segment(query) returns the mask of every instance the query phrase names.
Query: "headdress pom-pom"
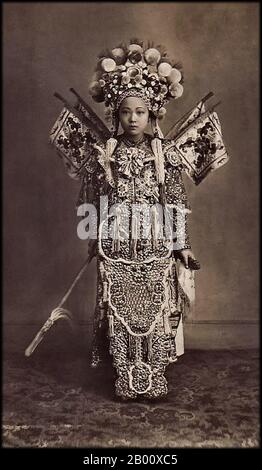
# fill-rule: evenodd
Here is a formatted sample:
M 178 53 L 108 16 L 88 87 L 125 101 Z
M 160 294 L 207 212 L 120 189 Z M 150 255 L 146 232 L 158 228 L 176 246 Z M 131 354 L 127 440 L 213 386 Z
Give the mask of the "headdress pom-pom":
M 166 109 L 163 107 L 161 107 L 158 112 L 157 114 L 157 118 L 160 120 L 164 119 L 164 118 L 166 114 Z
M 183 94 L 183 79 L 179 63 L 175 63 L 168 58 L 166 53 L 162 46 L 155 46 L 152 42 L 145 44 L 139 40 L 135 39 L 131 39 L 128 45 L 121 44 L 112 49 L 101 52 L 94 77 L 93 78 L 89 90 L 92 97 L 96 102 L 104 102 L 106 107 L 111 108 L 113 113 L 117 113 L 123 99 L 129 96 L 133 96 L 142 98 L 153 115 L 159 119 L 163 119 L 166 112 L 164 106 L 171 99 L 177 99 Z

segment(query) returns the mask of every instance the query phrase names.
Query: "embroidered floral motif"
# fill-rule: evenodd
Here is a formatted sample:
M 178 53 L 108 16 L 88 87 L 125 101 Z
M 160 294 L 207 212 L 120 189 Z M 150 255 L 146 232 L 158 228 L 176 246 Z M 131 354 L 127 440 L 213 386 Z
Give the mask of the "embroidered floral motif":
M 137 202 L 146 202 L 148 198 L 153 198 L 156 203 L 159 199 L 159 191 L 156 179 L 155 180 L 154 174 L 152 168 L 147 168 L 143 173 L 142 177 L 137 179 L 136 180 L 136 198 Z
M 86 160 L 86 155 L 90 154 L 93 148 L 92 144 L 96 142 L 94 134 L 75 117 L 69 113 L 67 119 L 62 129 L 57 133 L 56 140 L 56 145 L 58 149 L 63 154 L 69 157 L 73 165 L 77 167 L 81 166 L 84 160 Z
M 125 199 L 129 197 L 130 191 L 129 187 L 130 183 L 128 180 L 124 180 L 123 178 L 121 179 L 119 179 L 117 186 L 117 191 L 118 197 Z
M 197 135 L 195 139 L 191 137 L 187 139 L 185 143 L 180 145 L 180 148 L 184 151 L 186 147 L 193 148 L 195 153 L 195 158 L 194 162 L 197 168 L 201 168 L 206 158 L 206 155 L 214 155 L 219 148 L 219 151 L 222 147 L 221 142 L 214 143 L 215 132 L 213 127 L 208 121 L 204 126 L 197 130 Z
M 166 154 L 166 158 L 167 162 L 168 162 L 173 166 L 177 167 L 182 170 L 183 169 L 183 165 L 181 161 L 181 159 L 175 150 L 173 148 L 169 150 L 167 150 Z
M 118 157 L 119 172 L 123 174 L 128 177 L 134 176 L 135 175 L 139 175 L 140 172 L 143 167 L 143 163 L 144 157 L 145 155 L 143 150 L 133 147 L 129 148 L 126 148 L 125 151 L 119 152 Z
M 199 184 L 207 175 L 210 172 L 220 167 L 226 163 L 229 158 L 222 139 L 221 126 L 217 114 L 214 112 L 209 115 L 200 119 L 194 126 L 189 127 L 181 137 L 176 140 L 176 148 L 179 153 L 189 177 L 193 180 L 195 184 Z

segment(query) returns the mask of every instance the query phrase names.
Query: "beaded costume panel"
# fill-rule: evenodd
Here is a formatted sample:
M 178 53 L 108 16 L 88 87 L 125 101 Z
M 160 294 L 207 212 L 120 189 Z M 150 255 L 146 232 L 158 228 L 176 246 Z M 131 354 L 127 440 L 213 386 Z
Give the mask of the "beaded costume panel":
M 103 237 L 103 220 L 99 227 L 99 248 L 97 294 L 97 302 L 94 325 L 94 338 L 92 356 L 92 366 L 97 366 L 105 356 L 105 348 L 109 347 L 117 375 L 116 386 L 116 394 L 127 399 L 142 395 L 148 397 L 159 397 L 167 394 L 167 382 L 164 375 L 165 369 L 168 364 L 176 361 L 176 348 L 175 339 L 178 326 L 184 312 L 185 297 L 178 282 L 175 262 L 171 254 L 170 240 L 163 238 L 157 239 L 154 233 L 140 234 L 133 238 L 132 213 L 132 204 L 146 204 L 149 209 L 160 201 L 159 186 L 157 180 L 153 153 L 150 145 L 151 137 L 147 135 L 143 142 L 136 147 L 129 146 L 120 138 L 111 164 L 114 186 L 108 188 L 109 204 L 125 204 L 119 221 L 117 214 L 112 217 L 108 240 Z M 175 205 L 180 203 L 189 209 L 181 174 L 183 167 L 179 158 L 172 150 L 172 142 L 162 142 L 166 160 L 165 166 L 166 178 L 165 192 L 167 204 Z M 97 172 L 89 172 L 89 180 L 84 192 L 90 195 L 90 186 L 97 189 L 91 193 L 102 195 L 106 183 L 102 176 Z M 187 230 L 183 248 L 190 247 Z M 119 230 L 117 240 L 113 235 Z M 129 237 L 125 237 L 126 231 L 130 232 Z

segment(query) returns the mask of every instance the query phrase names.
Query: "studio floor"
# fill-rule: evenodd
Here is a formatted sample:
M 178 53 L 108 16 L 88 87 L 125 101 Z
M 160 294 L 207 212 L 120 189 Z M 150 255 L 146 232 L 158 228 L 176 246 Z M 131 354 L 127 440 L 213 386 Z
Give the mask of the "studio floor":
M 259 447 L 259 355 L 256 350 L 226 351 L 202 351 L 190 350 L 166 370 L 169 384 L 169 395 L 164 401 L 149 403 L 137 401 L 124 403 L 115 398 L 114 393 L 112 371 L 110 365 L 95 371 L 89 368 L 86 358 L 80 353 L 71 356 L 62 352 L 48 355 L 37 352 L 29 358 L 13 354 L 6 355 L 4 359 L 3 380 L 3 392 L 2 443 L 3 447 L 57 447 L 90 448 L 94 447 L 181 448 L 250 448 Z

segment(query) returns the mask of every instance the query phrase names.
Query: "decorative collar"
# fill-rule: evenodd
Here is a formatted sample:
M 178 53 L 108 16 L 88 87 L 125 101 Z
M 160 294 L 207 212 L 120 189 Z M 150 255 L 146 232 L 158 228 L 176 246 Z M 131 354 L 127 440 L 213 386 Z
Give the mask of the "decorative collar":
M 122 134 L 118 137 L 120 138 L 120 142 L 122 142 L 128 147 L 138 147 L 145 142 L 151 140 L 152 138 L 153 137 L 148 134 L 143 134 L 143 135 L 139 141 L 135 142 L 127 137 L 126 135 Z

